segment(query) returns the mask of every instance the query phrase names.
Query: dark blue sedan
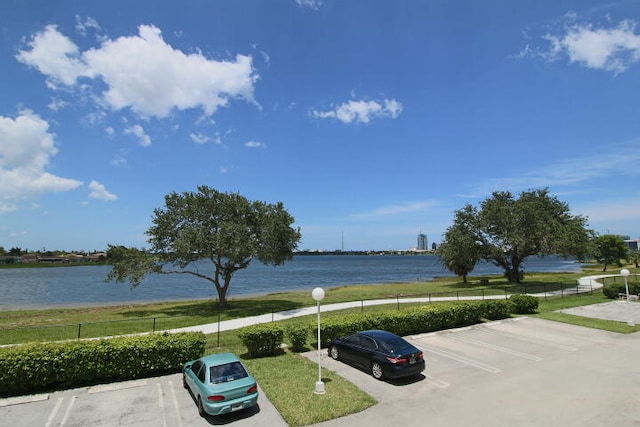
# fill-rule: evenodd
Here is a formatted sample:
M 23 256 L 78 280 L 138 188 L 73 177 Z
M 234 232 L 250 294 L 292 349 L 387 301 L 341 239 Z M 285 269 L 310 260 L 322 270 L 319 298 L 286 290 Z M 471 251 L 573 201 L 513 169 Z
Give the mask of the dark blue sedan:
M 425 368 L 425 363 L 423 352 L 399 336 L 389 332 L 380 330 L 369 330 L 356 333 L 345 337 L 333 339 L 328 348 L 329 356 L 335 360 L 339 360 L 362 368 L 371 373 L 375 379 L 408 377 L 420 374 Z

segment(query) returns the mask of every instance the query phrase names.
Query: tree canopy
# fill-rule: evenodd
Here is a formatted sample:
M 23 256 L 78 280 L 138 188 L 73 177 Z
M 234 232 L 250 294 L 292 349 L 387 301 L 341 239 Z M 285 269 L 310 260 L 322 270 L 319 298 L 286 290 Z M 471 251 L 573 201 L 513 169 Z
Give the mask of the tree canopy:
M 606 235 L 597 236 L 594 241 L 594 254 L 597 261 L 603 265 L 603 271 L 607 270 L 608 265 L 615 265 L 622 268 L 622 261 L 623 259 L 627 261 L 630 259 L 630 253 L 629 248 L 622 237 L 615 235 L 608 234 Z
M 548 189 L 523 191 L 516 199 L 512 193 L 504 191 L 495 192 L 476 207 L 469 204 L 455 212 L 454 223 L 447 231 L 443 245 L 453 247 L 459 254 L 469 250 L 468 245 L 478 254 L 478 259 L 483 259 L 503 269 L 506 278 L 512 283 L 521 283 L 523 278 L 522 262 L 529 256 L 557 255 L 582 259 L 589 254 L 593 232 L 586 229 L 587 219 L 579 215 L 572 215 L 567 204 L 550 195 Z
M 121 282 L 129 281 L 132 286 L 139 286 L 149 273 L 168 274 L 188 274 L 210 281 L 216 288 L 220 306 L 225 307 L 232 277 L 236 271 L 246 268 L 254 258 L 265 264 L 277 266 L 291 259 L 301 237 L 300 229 L 291 227 L 295 220 L 285 209 L 282 203 L 271 204 L 260 201 L 251 201 L 236 193 L 223 193 L 206 186 L 199 186 L 197 192 L 171 193 L 165 196 L 165 207 L 154 209 L 153 224 L 147 231 L 151 248 L 147 250 L 110 245 L 106 256 L 114 266 L 105 280 Z M 203 272 L 201 261 L 212 262 L 212 273 Z
M 437 252 L 443 266 L 453 273 L 463 278 L 465 284 L 467 281 L 467 276 L 472 272 L 480 258 L 480 249 L 476 242 L 472 232 L 468 229 L 467 218 L 461 213 L 456 219 L 455 224 L 448 228 L 444 236 L 444 241 L 438 248 Z

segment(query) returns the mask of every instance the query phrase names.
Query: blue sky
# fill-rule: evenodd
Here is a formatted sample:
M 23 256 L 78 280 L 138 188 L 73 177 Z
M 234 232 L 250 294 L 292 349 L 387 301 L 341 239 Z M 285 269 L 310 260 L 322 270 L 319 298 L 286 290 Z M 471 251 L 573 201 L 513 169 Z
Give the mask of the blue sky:
M 28 249 L 102 250 L 110 243 L 145 247 L 153 209 L 164 205 L 164 196 L 171 192 L 195 191 L 198 184 L 272 203 L 282 201 L 303 233 L 300 249 L 340 249 L 343 234 L 345 250 L 408 249 L 416 245 L 417 233 L 427 233 L 429 244 L 440 241 L 456 210 L 483 200 L 496 190 L 520 191 L 546 187 L 576 214 L 588 216 L 590 227 L 599 232 L 640 236 L 640 99 L 640 3 L 636 1 L 490 1 L 272 0 L 94 1 L 4 0 L 0 9 L 0 246 Z

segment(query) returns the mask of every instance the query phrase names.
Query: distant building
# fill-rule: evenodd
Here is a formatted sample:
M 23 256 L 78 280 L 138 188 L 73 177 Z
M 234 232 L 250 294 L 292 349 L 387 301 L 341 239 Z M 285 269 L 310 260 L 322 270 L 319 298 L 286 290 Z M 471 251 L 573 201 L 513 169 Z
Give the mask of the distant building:
M 623 236 L 626 237 L 625 242 L 628 246 L 630 250 L 635 251 L 636 251 L 640 250 L 640 239 L 629 239 L 628 236 Z
M 428 250 L 428 242 L 427 235 L 423 233 L 419 233 L 417 239 L 417 250 L 421 251 L 425 251 Z

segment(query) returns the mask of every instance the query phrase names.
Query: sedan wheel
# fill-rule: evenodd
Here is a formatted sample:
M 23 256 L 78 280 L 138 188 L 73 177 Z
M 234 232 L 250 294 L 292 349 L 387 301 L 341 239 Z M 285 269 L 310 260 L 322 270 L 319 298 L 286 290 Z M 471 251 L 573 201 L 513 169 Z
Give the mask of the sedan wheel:
M 197 406 L 199 414 L 201 417 L 205 417 L 207 415 L 204 409 L 200 396 L 198 396 L 197 401 Z
M 376 379 L 381 380 L 383 377 L 383 370 L 381 365 L 377 362 L 373 362 L 371 366 L 371 370 L 372 376 Z
M 182 379 L 182 383 L 184 388 L 187 389 L 188 389 L 188 385 L 187 383 L 185 374 L 183 374 Z
M 336 346 L 332 346 L 329 351 L 330 357 L 335 360 L 339 360 L 340 357 L 338 348 Z

